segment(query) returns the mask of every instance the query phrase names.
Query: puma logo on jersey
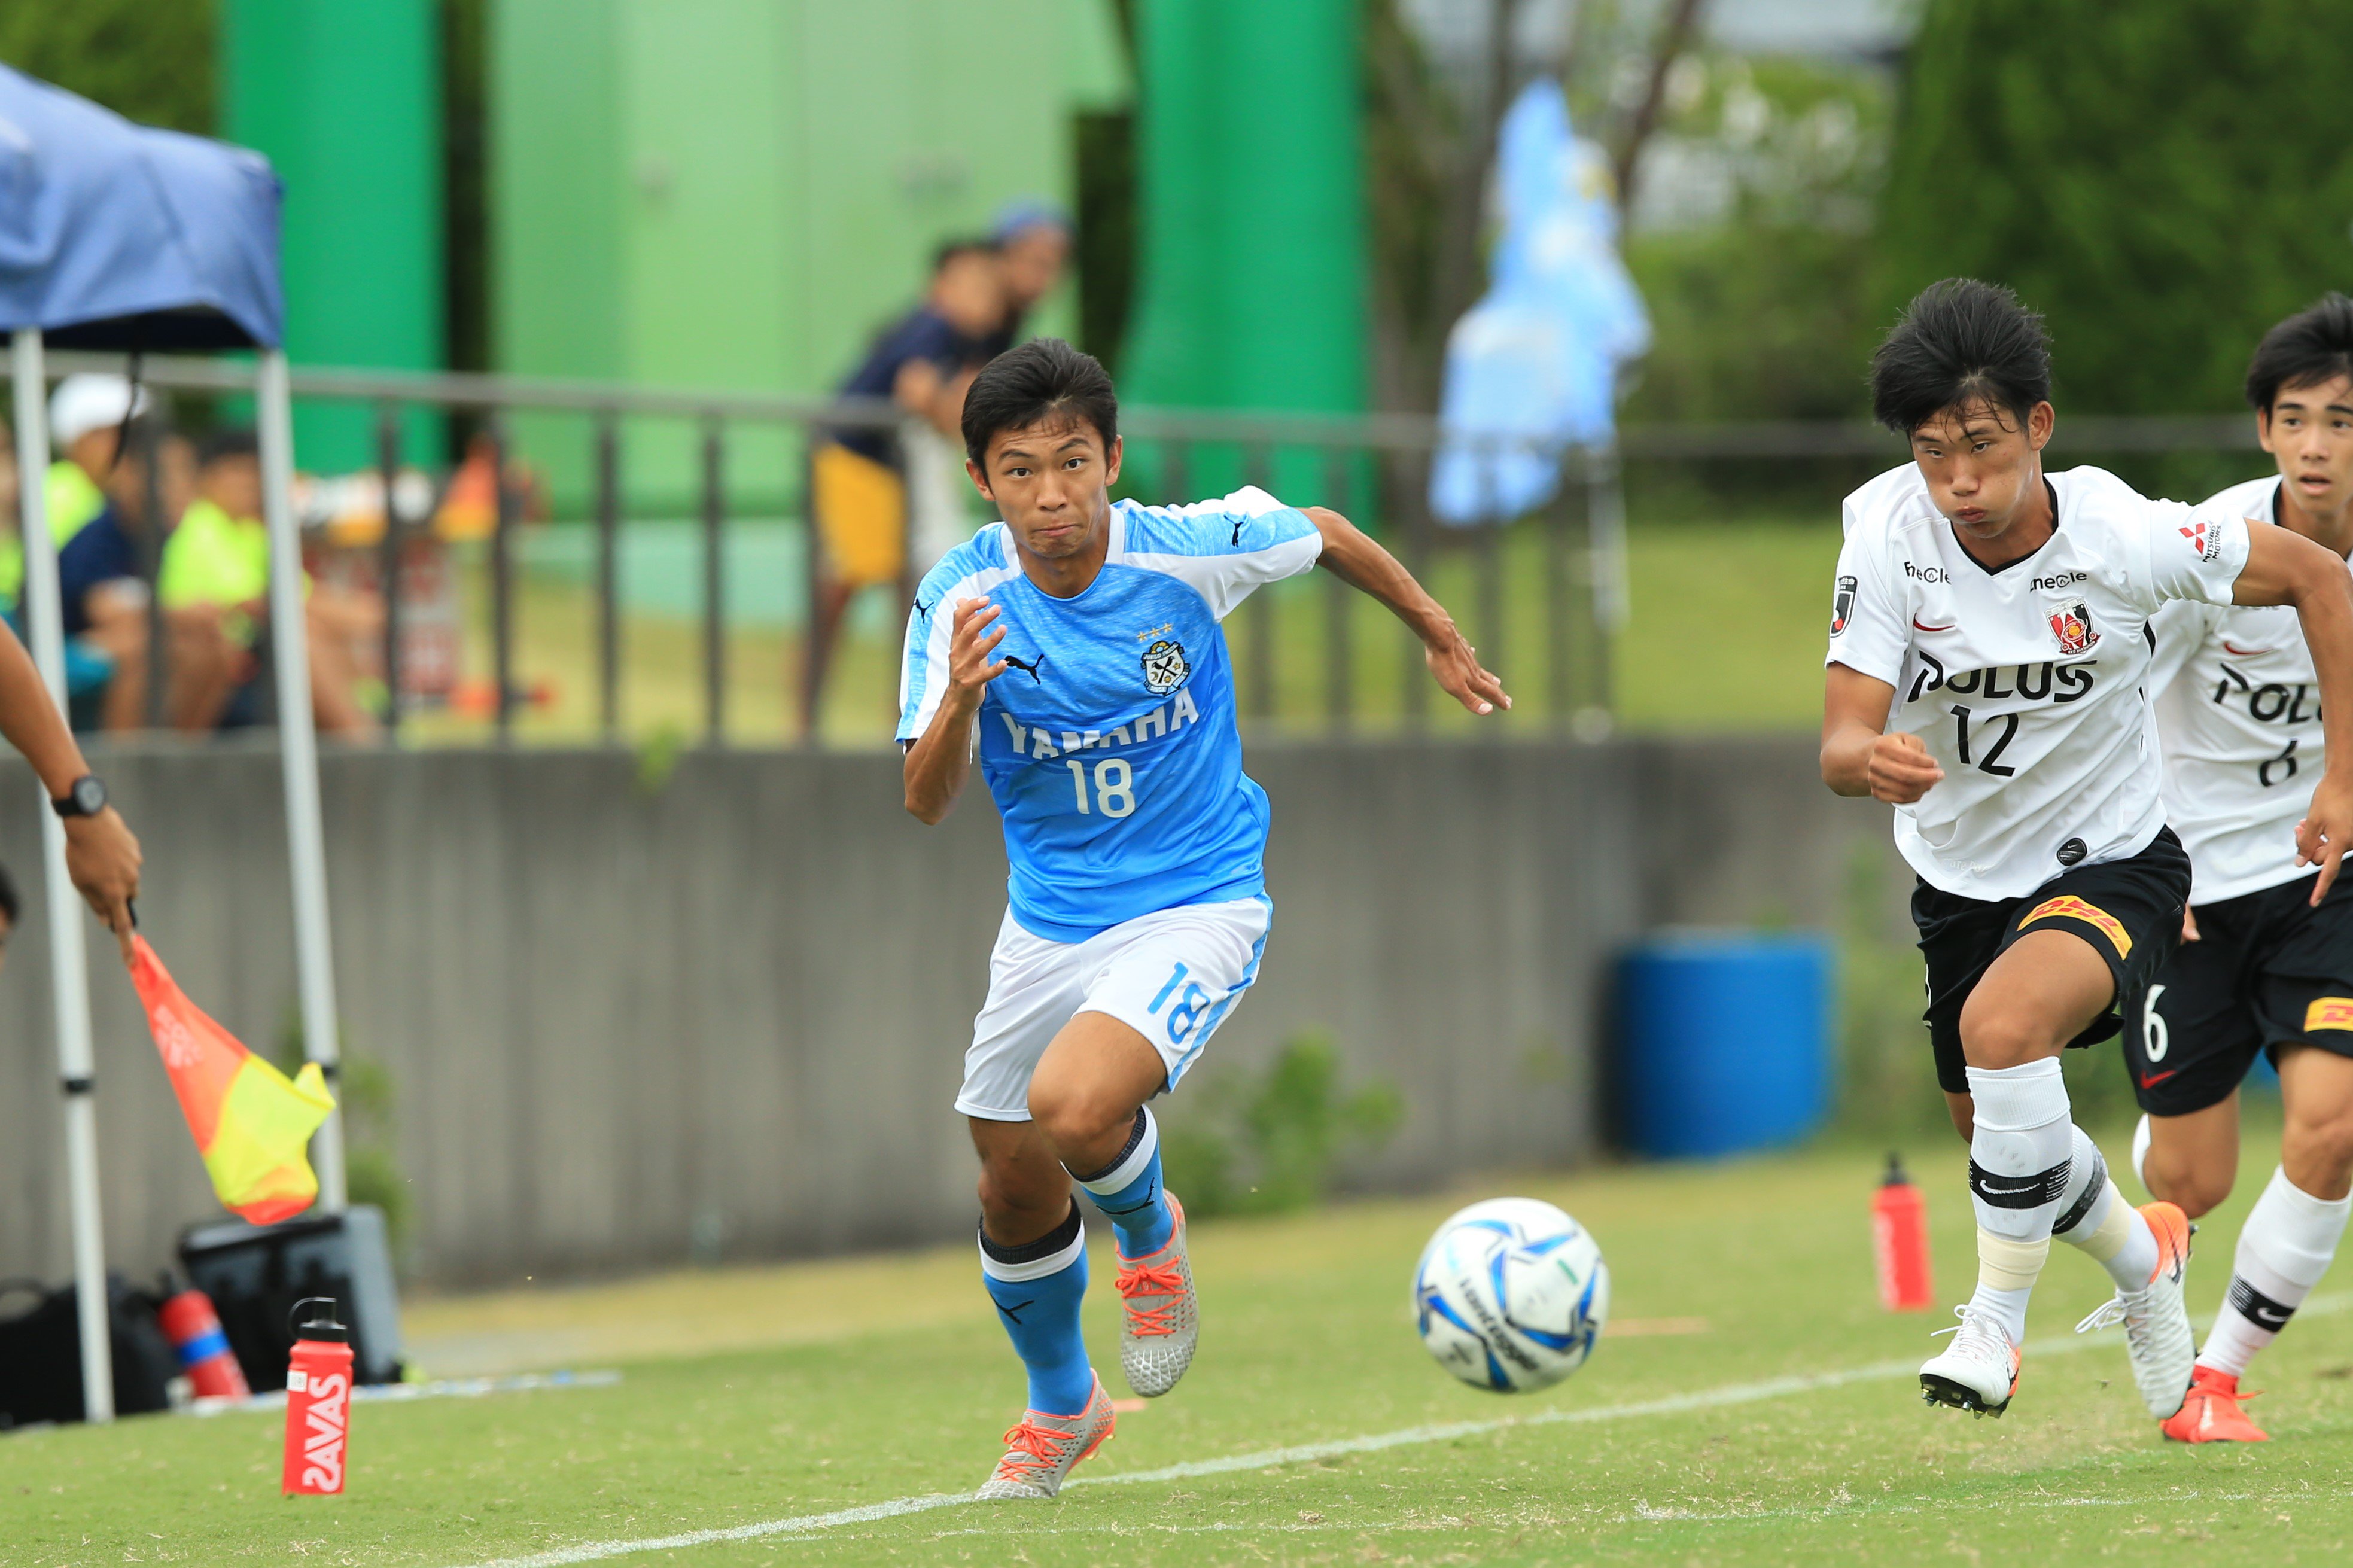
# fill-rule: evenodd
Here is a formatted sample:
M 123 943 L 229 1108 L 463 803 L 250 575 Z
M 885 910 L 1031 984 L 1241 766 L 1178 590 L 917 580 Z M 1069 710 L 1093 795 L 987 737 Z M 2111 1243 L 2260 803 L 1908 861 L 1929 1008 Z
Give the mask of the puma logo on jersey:
M 1044 760 L 1091 749 L 1115 749 L 1174 735 L 1188 723 L 1198 723 L 1201 715 L 1189 689 L 1178 689 L 1173 703 L 1159 706 L 1141 717 L 1105 731 L 1092 730 L 1059 731 L 1059 745 L 1054 732 L 1043 726 L 1024 726 L 1009 712 L 998 710 L 1014 753 Z
M 2043 919 L 2072 919 L 2093 926 L 2108 938 L 2119 959 L 2128 958 L 2133 943 L 2123 924 L 2105 910 L 2074 895 L 2063 895 L 2043 901 L 2018 922 L 2019 930 Z
M 1044 661 L 1042 653 L 1027 662 L 1010 654 L 1000 655 L 1001 661 L 1009 668 L 1019 670 L 1029 675 L 1035 683 L 1043 684 L 1039 670 Z

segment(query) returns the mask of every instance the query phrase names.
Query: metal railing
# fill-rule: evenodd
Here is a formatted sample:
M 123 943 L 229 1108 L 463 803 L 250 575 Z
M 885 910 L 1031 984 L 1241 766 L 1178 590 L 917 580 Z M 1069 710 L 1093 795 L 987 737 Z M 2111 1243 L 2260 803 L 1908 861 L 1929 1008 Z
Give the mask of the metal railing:
M 404 451 L 403 410 L 419 408 L 469 421 L 490 440 L 498 479 L 494 519 L 473 567 L 489 668 L 488 738 L 625 740 L 664 730 L 713 745 L 881 740 L 895 672 L 905 589 L 878 623 L 870 616 L 862 658 L 836 666 L 855 714 L 847 723 L 795 710 L 789 626 L 752 651 L 773 657 L 777 723 L 730 722 L 747 629 L 729 621 L 730 542 L 752 521 L 730 505 L 731 443 L 749 430 L 782 431 L 799 457 L 786 483 L 769 486 L 764 510 L 798 542 L 807 589 L 801 632 L 814 623 L 818 544 L 808 521 L 807 450 L 830 430 L 892 430 L 905 416 L 890 404 L 642 388 L 524 377 L 309 368 L 291 372 L 297 402 L 372 405 L 386 515 L 378 554 L 388 733 L 399 739 L 403 720 L 404 552 L 425 521 L 395 500 L 412 455 Z M 1509 727 L 1606 725 L 1610 709 L 1612 646 L 1626 606 L 1622 473 L 1747 463 L 1816 463 L 1858 479 L 1903 457 L 1903 443 L 1873 426 L 1792 422 L 1625 428 L 1615 449 L 1557 449 L 1563 479 L 1551 500 L 1507 526 L 1454 529 L 1434 524 L 1424 499 L 1441 430 L 1427 416 L 1243 414 L 1135 408 L 1122 413 L 1129 461 L 1121 491 L 1151 501 L 1182 501 L 1247 480 L 1297 504 L 1324 504 L 1370 526 L 1436 591 L 1521 699 Z M 1445 726 L 1413 637 L 1329 576 L 1254 594 L 1229 625 L 1242 719 L 1256 728 L 1337 734 Z M 696 592 L 691 632 L 694 715 L 650 721 L 629 712 L 630 634 L 653 623 L 629 612 L 626 543 L 634 527 L 628 479 L 630 431 L 651 420 L 690 426 Z M 567 723 L 534 721 L 525 710 L 525 601 L 532 598 L 513 457 L 550 457 L 549 414 L 582 420 L 581 449 L 562 454 L 586 480 L 566 522 L 589 533 L 590 649 L 572 651 L 595 684 L 595 702 Z M 2253 445 L 2245 418 L 2073 419 L 2060 423 L 2059 449 L 2121 453 L 2238 450 Z M 252 367 L 218 360 L 150 356 L 141 373 L 152 389 L 220 396 L 251 390 Z M 52 372 L 123 369 L 120 357 L 58 353 Z M 464 742 L 470 732 L 446 721 L 417 739 Z M 1832 512 L 1841 490 L 1826 482 L 1809 502 Z

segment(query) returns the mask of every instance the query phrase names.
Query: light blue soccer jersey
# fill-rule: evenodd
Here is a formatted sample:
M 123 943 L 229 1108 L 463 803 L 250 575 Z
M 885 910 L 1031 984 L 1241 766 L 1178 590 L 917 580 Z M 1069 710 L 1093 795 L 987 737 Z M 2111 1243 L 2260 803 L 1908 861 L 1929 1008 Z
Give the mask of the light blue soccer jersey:
M 988 686 L 977 719 L 980 770 L 1004 820 L 1012 915 L 1029 931 L 1054 942 L 1078 942 L 1131 918 L 1186 904 L 1243 899 L 1261 893 L 1269 811 L 1265 793 L 1242 772 L 1231 668 L 1220 621 L 1257 586 L 1309 570 L 1321 553 L 1321 538 L 1310 519 L 1253 487 L 1222 499 L 1175 509 L 1113 503 L 1107 560 L 1096 580 L 1072 599 L 1044 595 L 1022 573 L 1006 524 L 991 523 L 926 574 L 908 621 L 898 739 L 912 742 L 927 730 L 946 690 L 955 607 L 961 599 L 987 596 L 1008 633 L 996 652 L 1009 667 Z

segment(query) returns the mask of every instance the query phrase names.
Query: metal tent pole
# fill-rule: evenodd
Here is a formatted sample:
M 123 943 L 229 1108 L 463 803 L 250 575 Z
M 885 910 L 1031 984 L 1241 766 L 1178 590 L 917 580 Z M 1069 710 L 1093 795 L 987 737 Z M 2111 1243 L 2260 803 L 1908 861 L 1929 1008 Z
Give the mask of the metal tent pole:
M 81 900 L 67 876 L 65 825 L 50 806 L 45 786 L 40 808 L 59 1068 L 65 1101 L 66 1159 L 86 1420 L 109 1423 L 114 1415 L 109 1310 L 101 1224 L 89 993 Z M 36 663 L 62 715 L 68 704 L 58 565 L 47 519 L 44 479 L 48 464 L 43 336 L 37 329 L 19 328 L 14 332 L 12 351 L 26 618 Z
M 282 351 L 271 349 L 260 354 L 256 385 L 265 518 L 270 552 L 269 601 L 292 887 L 300 996 L 305 1053 L 334 1085 L 340 1055 L 304 605 L 304 583 L 299 533 L 291 508 L 292 446 L 288 365 Z M 313 1161 L 320 1183 L 320 1207 L 339 1214 L 348 1203 L 340 1110 L 328 1115 L 314 1138 Z

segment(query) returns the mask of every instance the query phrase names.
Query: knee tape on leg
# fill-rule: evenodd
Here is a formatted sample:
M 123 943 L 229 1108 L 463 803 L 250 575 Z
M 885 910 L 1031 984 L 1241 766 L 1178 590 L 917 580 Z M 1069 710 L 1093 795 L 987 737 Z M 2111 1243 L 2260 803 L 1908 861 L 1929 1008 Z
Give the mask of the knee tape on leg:
M 2024 1290 L 2032 1288 L 2047 1259 L 2050 1244 L 2048 1238 L 2030 1243 L 1995 1235 L 1980 1226 L 1978 1231 L 1980 1285 L 1991 1289 L 2004 1290 Z

